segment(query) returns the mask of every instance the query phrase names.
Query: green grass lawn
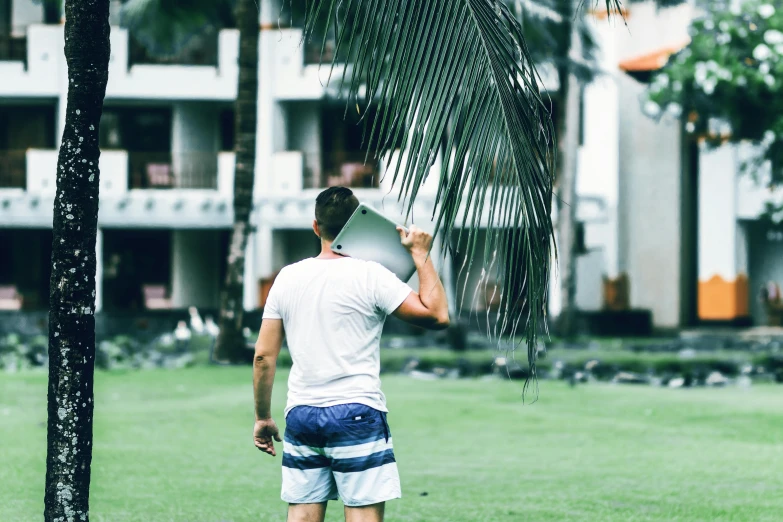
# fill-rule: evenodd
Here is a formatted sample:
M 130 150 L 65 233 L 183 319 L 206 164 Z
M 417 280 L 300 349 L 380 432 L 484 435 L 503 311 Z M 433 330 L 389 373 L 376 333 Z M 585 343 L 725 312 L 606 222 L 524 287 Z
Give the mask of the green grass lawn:
M 403 376 L 385 376 L 384 385 L 391 411 L 390 418 L 405 497 L 388 505 L 387 521 L 750 521 L 783 521 L 783 387 L 678 390 L 592 385 L 572 389 L 559 382 L 542 382 L 538 403 L 522 405 L 520 382 L 471 380 L 453 381 L 416 381 Z M 116 522 L 132 521 L 155 522 L 284 521 L 286 507 L 280 500 L 280 459 L 263 455 L 252 446 L 252 406 L 249 368 L 196 368 L 187 370 L 97 374 L 91 513 L 93 521 Z M 0 522 L 41 521 L 45 458 L 45 374 L 0 375 Z M 274 396 L 276 417 L 281 422 L 286 380 L 282 374 Z M 326 520 L 342 520 L 342 506 L 333 502 Z

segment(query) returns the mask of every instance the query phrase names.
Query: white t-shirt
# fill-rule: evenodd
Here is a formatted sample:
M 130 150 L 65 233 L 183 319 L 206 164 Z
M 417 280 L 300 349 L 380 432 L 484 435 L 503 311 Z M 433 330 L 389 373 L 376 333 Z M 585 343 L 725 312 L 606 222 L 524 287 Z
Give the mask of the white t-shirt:
M 307 259 L 284 268 L 277 276 L 270 291 L 264 308 L 263 319 L 282 319 L 288 346 L 293 362 L 288 384 L 288 398 L 285 415 L 295 406 L 304 405 L 322 407 L 351 403 L 360 403 L 382 411 L 388 411 L 380 381 L 380 337 L 386 317 L 397 309 L 411 292 L 411 288 L 378 263 L 345 257 L 334 259 Z

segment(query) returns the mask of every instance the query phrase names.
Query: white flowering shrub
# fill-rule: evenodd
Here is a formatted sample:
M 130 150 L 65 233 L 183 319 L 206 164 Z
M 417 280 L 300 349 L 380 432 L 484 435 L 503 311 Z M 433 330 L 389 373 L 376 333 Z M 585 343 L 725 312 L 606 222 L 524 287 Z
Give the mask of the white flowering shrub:
M 740 3 L 717 0 L 706 3 L 704 17 L 694 20 L 690 29 L 692 41 L 686 48 L 671 57 L 665 67 L 654 75 L 647 91 L 644 109 L 649 116 L 659 118 L 667 114 L 685 117 L 686 132 L 705 137 L 713 144 L 727 138 L 734 142 L 749 141 L 761 146 L 764 161 L 769 160 L 772 166 L 772 183 L 783 182 L 783 4 L 778 0 L 746 0 Z

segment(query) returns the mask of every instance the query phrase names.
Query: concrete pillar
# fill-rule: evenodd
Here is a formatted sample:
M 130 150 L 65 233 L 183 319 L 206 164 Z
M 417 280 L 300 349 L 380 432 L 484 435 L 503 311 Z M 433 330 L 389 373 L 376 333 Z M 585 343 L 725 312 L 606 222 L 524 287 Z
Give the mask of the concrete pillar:
M 322 133 L 321 128 L 321 100 L 314 101 L 300 101 L 289 104 L 286 114 L 287 119 L 286 126 L 289 140 L 285 143 L 278 143 L 274 150 L 282 150 L 301 151 L 304 157 L 304 168 L 308 171 L 309 177 L 303 188 L 319 188 L 322 177 L 321 150 Z M 304 172 L 274 172 L 272 176 L 302 176 Z M 286 180 L 286 184 L 291 187 L 303 187 L 302 180 Z M 279 190 L 280 182 L 276 182 L 274 187 Z M 282 126 L 278 122 L 277 127 Z
M 432 251 L 434 256 L 433 260 L 442 282 L 445 289 L 450 313 L 453 318 L 456 318 L 458 310 L 457 303 L 457 291 L 454 276 L 454 260 L 450 253 L 442 253 L 441 249 L 444 242 L 442 237 L 435 237 Z
M 102 311 L 103 287 L 103 230 L 98 227 L 96 239 L 96 248 L 95 252 L 96 260 L 96 265 L 95 309 L 96 313 Z
M 275 100 L 274 92 L 276 79 L 275 51 L 280 34 L 275 23 L 273 27 L 261 31 L 259 45 L 260 66 L 259 77 L 263 79 L 260 84 L 258 99 L 258 131 L 256 137 L 256 145 L 257 153 L 255 170 L 256 170 L 254 193 L 256 199 L 269 195 L 272 185 L 272 169 L 274 152 L 281 150 L 286 150 L 286 120 L 283 107 Z M 262 2 L 263 7 L 269 2 Z
M 725 145 L 713 150 L 701 146 L 699 166 L 698 259 L 698 316 L 700 320 L 717 321 L 728 321 L 747 317 L 749 313 L 749 293 L 747 271 L 747 237 L 737 221 L 737 175 L 739 162 L 737 148 L 732 145 Z
M 258 308 L 258 282 L 259 278 L 256 275 L 255 259 L 257 246 L 256 233 L 250 233 L 246 249 L 245 265 L 243 287 L 244 309 L 248 311 Z
M 220 249 L 219 232 L 212 230 L 174 230 L 172 234 L 172 248 L 171 295 L 173 306 L 177 308 L 186 308 L 190 306 L 195 306 L 199 308 L 217 308 L 219 304 L 219 295 L 221 282 L 219 277 L 221 257 L 223 253 Z
M 549 289 L 547 305 L 549 317 L 553 319 L 559 316 L 562 310 L 562 303 L 561 286 L 559 278 L 559 268 L 555 251 L 556 250 L 552 249 L 550 260 L 550 270 Z M 557 235 L 555 231 L 555 241 Z
M 273 230 L 269 224 L 261 223 L 254 234 L 255 251 L 254 260 L 254 264 L 256 272 L 256 278 L 265 278 L 271 276 L 274 270 L 273 261 Z
M 60 143 L 63 135 L 65 125 L 67 108 L 67 94 L 62 94 L 59 98 L 57 104 L 57 120 L 55 132 L 55 147 L 59 150 Z
M 199 102 L 180 102 L 174 104 L 172 115 L 172 164 L 177 185 L 184 188 L 217 188 L 217 156 L 220 136 L 218 110 L 215 105 Z
M 604 205 L 602 221 L 585 222 L 585 241 L 590 253 L 577 259 L 577 306 L 583 310 L 595 310 L 604 307 L 602 288 L 604 284 L 617 287 L 621 271 L 619 265 L 619 235 L 617 213 L 619 199 L 620 111 L 619 90 L 616 80 L 610 75 L 603 75 L 585 87 L 583 97 L 583 139 L 578 155 L 577 193 L 580 197 L 598 197 Z M 599 51 L 598 60 L 601 68 L 607 71 L 615 71 L 618 64 L 616 28 L 604 20 L 591 19 Z
M 650 310 L 656 327 L 673 328 L 680 326 L 682 304 L 681 298 L 682 252 L 687 245 L 682 244 L 682 186 L 683 168 L 682 139 L 679 121 L 666 119 L 656 122 L 641 112 L 638 101 L 644 87 L 629 77 L 621 75 L 618 79 L 622 112 L 619 154 L 621 175 L 619 182 L 621 197 L 618 204 L 619 255 L 618 262 L 620 272 L 628 275 L 629 301 L 632 308 Z
M 11 34 L 18 37 L 25 36 L 28 25 L 39 24 L 43 19 L 43 6 L 41 2 L 21 1 L 11 1 Z

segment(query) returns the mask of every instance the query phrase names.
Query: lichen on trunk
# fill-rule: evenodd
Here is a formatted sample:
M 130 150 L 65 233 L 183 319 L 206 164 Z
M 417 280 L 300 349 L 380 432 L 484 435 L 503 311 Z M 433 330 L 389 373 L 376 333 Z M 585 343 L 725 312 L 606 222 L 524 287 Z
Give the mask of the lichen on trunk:
M 95 302 L 96 244 L 99 189 L 99 126 L 108 76 L 109 44 L 109 0 L 66 0 L 65 49 L 69 83 L 65 124 L 57 164 L 57 188 L 54 204 L 52 264 L 50 287 L 47 461 L 44 516 L 47 522 L 81 522 L 89 519 L 89 493 L 92 450 L 93 388 L 95 345 Z

